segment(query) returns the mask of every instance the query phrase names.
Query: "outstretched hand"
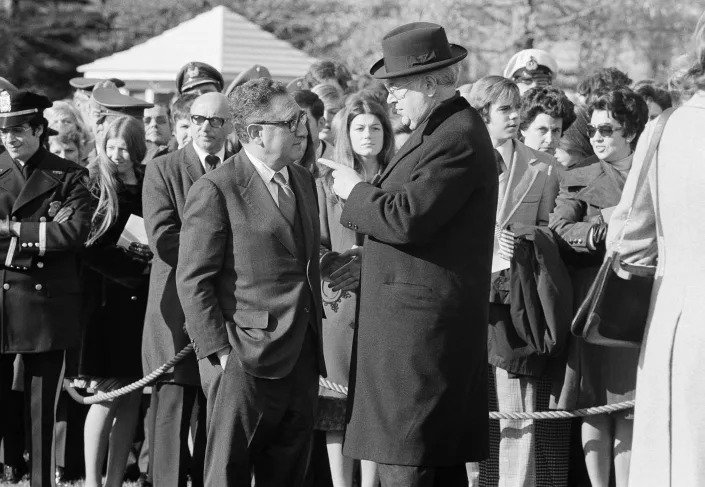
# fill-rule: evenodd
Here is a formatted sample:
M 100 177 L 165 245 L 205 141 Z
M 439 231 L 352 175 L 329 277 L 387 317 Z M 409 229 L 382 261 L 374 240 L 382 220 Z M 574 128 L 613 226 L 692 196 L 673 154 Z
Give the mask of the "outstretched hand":
M 339 255 L 338 260 L 345 262 L 330 274 L 330 280 L 329 287 L 334 291 L 354 291 L 360 286 L 361 269 L 363 250 L 361 247 L 355 247 Z
M 318 162 L 332 169 L 332 176 L 334 181 L 332 190 L 342 199 L 347 199 L 355 185 L 363 181 L 362 177 L 353 169 L 340 163 L 324 158 L 319 158 Z

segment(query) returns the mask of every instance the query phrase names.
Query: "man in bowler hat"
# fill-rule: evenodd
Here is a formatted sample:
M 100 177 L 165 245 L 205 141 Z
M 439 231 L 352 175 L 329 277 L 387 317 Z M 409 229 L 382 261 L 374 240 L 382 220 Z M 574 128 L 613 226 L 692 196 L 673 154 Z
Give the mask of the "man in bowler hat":
M 377 462 L 382 487 L 467 486 L 465 462 L 482 460 L 488 455 L 487 332 L 489 287 L 497 195 L 497 177 L 491 140 L 479 114 L 457 93 L 458 63 L 467 55 L 466 49 L 448 42 L 442 26 L 421 22 L 404 25 L 387 34 L 382 42 L 384 56 L 369 71 L 375 78 L 384 80 L 389 92 L 388 100 L 413 132 L 377 180 L 366 184 L 353 169 L 320 160 L 334 167 L 334 191 L 346 201 L 340 223 L 366 236 L 361 275 L 360 311 L 348 407 L 349 420 L 344 442 L 344 455 Z
M 88 235 L 92 213 L 92 199 L 86 186 L 86 171 L 80 166 L 51 154 L 43 148 L 48 132 L 48 124 L 42 112 L 52 104 L 45 96 L 26 91 L 0 91 L 0 139 L 8 150 L 0 156 L 0 257 L 2 289 L 0 293 L 0 437 L 5 435 L 9 422 L 18 420 L 5 412 L 12 383 L 12 368 L 15 355 L 22 354 L 24 364 L 24 390 L 31 429 L 29 452 L 31 459 L 31 487 L 53 486 L 55 472 L 53 443 L 56 402 L 61 388 L 65 350 L 77 344 L 80 337 L 79 315 L 81 310 L 76 258 Z M 70 216 L 60 224 L 53 220 L 59 211 L 67 208 Z

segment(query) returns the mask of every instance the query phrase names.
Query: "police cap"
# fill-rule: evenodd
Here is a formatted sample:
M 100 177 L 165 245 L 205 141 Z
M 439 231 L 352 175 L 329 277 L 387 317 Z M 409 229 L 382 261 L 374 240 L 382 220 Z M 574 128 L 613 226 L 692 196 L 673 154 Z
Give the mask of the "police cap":
M 227 97 L 235 88 L 251 80 L 261 78 L 271 78 L 271 74 L 267 68 L 256 63 L 255 65 L 240 73 L 229 85 L 224 92 Z
M 558 70 L 558 66 L 555 58 L 545 51 L 538 49 L 526 49 L 517 53 L 511 58 L 504 71 L 504 77 L 515 80 L 522 78 L 548 77 L 550 79 L 554 78 Z
M 0 128 L 6 128 L 21 125 L 43 114 L 44 109 L 51 107 L 52 103 L 46 96 L 27 91 L 18 91 L 12 92 L 5 90 L 0 91 Z
M 207 84 L 214 84 L 219 92 L 223 90 L 224 84 L 224 80 L 222 74 L 214 67 L 202 62 L 193 61 L 188 63 L 181 68 L 177 75 L 176 82 L 177 91 L 181 94 L 190 92 L 199 86 Z
M 96 87 L 93 91 L 91 97 L 91 110 L 95 111 L 100 116 L 120 116 L 125 115 L 137 118 L 142 119 L 144 109 L 153 107 L 153 104 L 137 98 L 122 94 L 118 90 L 107 87 Z
M 6 79 L 2 77 L 0 77 L 0 91 L 4 90 L 7 91 L 11 92 L 18 91 L 17 87 L 15 86 Z
M 76 90 L 82 90 L 86 91 L 91 92 L 96 85 L 105 80 L 101 79 L 93 78 L 76 77 L 69 80 L 69 84 Z M 125 86 L 125 82 L 117 78 L 110 78 L 109 80 L 118 88 Z

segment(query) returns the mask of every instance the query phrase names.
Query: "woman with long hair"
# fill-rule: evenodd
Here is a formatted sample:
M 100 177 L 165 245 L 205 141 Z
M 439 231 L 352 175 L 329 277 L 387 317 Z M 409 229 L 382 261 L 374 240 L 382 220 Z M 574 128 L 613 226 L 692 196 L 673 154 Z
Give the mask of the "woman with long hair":
M 81 346 L 78 376 L 85 387 L 102 392 L 113 390 L 129 383 L 141 376 L 141 336 L 146 304 L 148 280 L 148 262 L 151 257 L 147 247 L 133 242 L 121 244 L 121 235 L 131 215 L 142 216 L 141 198 L 143 171 L 140 163 L 146 152 L 144 128 L 140 122 L 130 117 L 119 117 L 109 125 L 101 144 L 99 155 L 88 167 L 90 176 L 90 189 L 98 201 L 92 220 L 92 226 L 82 260 L 82 276 L 84 287 L 84 333 Z M 84 427 L 86 487 L 121 486 L 128 455 L 135 431 L 142 391 L 136 391 L 110 402 L 91 405 Z M 108 458 L 105 484 L 102 483 L 102 471 L 107 452 Z
M 347 387 L 349 375 L 354 330 L 356 326 L 362 239 L 352 230 L 343 226 L 340 221 L 344 203 L 332 190 L 332 177 L 329 169 L 317 181 L 320 215 L 322 255 L 321 261 L 322 293 L 326 317 L 323 323 L 323 346 L 329 381 Z M 336 117 L 337 126 L 335 156 L 335 162 L 351 167 L 357 171 L 365 181 L 370 181 L 384 170 L 394 153 L 394 135 L 386 111 L 371 98 L 363 95 L 353 95 Z M 346 408 L 346 396 L 322 387 L 319 392 L 319 410 L 315 428 L 326 432 L 326 442 L 334 487 L 351 487 L 353 483 L 353 459 L 342 456 L 342 443 L 345 426 Z M 361 487 L 377 486 L 376 464 L 363 460 L 361 464 Z

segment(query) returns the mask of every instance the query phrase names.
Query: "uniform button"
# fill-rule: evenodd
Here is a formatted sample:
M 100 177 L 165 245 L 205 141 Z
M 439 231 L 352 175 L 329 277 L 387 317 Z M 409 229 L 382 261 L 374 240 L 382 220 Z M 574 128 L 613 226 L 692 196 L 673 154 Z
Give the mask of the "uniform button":
M 46 218 L 47 217 L 40 217 L 39 221 L 41 222 L 45 222 L 47 221 Z
M 309 307 L 305 307 L 304 310 L 305 313 L 309 313 L 310 311 Z
M 37 268 L 42 269 L 44 267 L 44 263 L 42 262 L 37 262 Z
M 20 245 L 23 247 L 27 247 L 27 243 L 24 243 L 24 242 Z
M 13 216 L 12 219 L 12 221 L 17 221 L 17 217 Z
M 133 301 L 137 301 L 138 298 L 136 298 L 138 297 L 133 295 L 130 299 Z
M 30 247 L 30 248 L 34 246 L 34 243 L 30 242 L 26 245 L 29 247 Z
M 10 284 L 6 283 L 2 285 L 4 290 L 9 290 L 10 288 Z
M 43 288 L 44 287 L 40 284 L 36 284 L 35 287 L 35 288 L 37 291 L 41 291 Z

